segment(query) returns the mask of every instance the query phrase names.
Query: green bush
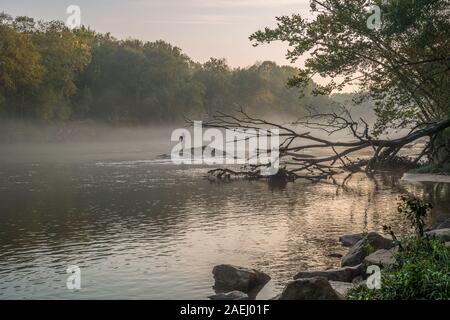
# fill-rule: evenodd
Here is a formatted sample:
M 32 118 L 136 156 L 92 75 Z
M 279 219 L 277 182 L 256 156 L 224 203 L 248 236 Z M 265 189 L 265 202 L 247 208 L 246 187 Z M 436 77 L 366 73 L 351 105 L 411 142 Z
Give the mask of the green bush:
M 396 263 L 388 268 L 382 270 L 381 277 L 381 289 L 369 289 L 363 284 L 347 292 L 348 299 L 363 300 L 392 300 L 429 299 L 433 300 L 450 299 L 450 249 L 441 241 L 437 239 L 430 239 L 424 235 L 423 229 L 425 224 L 425 219 L 431 212 L 431 205 L 417 198 L 409 196 L 402 196 L 397 210 L 406 216 L 416 233 L 399 241 L 399 251 L 395 256 Z M 388 225 L 383 228 L 396 240 L 397 238 Z
M 364 284 L 349 291 L 347 295 L 348 299 L 367 300 L 389 300 L 428 299 L 435 300 L 446 299 L 450 299 L 450 250 L 440 240 L 413 237 L 403 240 L 404 251 L 400 251 L 396 256 L 397 264 L 389 268 L 383 269 L 381 277 L 382 281 L 381 289 L 368 289 Z

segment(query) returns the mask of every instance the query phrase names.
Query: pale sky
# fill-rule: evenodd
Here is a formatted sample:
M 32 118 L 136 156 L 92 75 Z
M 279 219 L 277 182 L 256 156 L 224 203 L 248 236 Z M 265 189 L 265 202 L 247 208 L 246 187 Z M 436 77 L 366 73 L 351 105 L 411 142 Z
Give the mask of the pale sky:
M 120 39 L 131 37 L 146 41 L 153 41 L 161 39 L 179 47 L 195 61 L 204 62 L 211 57 L 225 58 L 232 67 L 246 67 L 258 61 L 270 60 L 282 64 L 290 64 L 285 58 L 286 45 L 279 43 L 275 43 L 254 48 L 248 39 L 249 35 L 266 26 L 274 26 L 276 16 L 298 13 L 309 15 L 309 0 L 126 0 L 38 0 L 1 0 L 0 10 L 13 15 L 26 15 L 37 19 L 66 21 L 68 16 L 65 9 L 70 5 L 78 5 L 81 9 L 81 23 L 99 32 L 110 32 L 114 36 Z M 295 66 L 302 66 L 301 59 Z

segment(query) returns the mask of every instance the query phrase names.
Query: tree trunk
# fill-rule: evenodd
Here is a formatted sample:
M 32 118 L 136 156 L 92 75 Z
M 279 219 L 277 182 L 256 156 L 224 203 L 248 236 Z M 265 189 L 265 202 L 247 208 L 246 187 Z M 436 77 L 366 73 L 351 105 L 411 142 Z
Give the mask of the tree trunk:
M 430 157 L 431 163 L 440 167 L 446 166 L 450 165 L 450 132 L 448 129 L 443 131 L 439 132 L 435 135 L 433 137 L 431 141 L 431 150 L 430 148 L 431 155 Z

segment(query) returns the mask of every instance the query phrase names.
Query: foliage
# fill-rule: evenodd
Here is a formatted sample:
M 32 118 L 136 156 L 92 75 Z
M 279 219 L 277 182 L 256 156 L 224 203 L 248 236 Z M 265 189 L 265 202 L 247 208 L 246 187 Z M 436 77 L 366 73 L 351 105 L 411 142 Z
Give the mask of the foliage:
M 450 299 L 450 248 L 445 245 L 441 240 L 435 239 L 430 239 L 424 236 L 423 231 L 426 216 L 430 214 L 431 210 L 431 205 L 415 197 L 403 196 L 398 208 L 399 212 L 404 214 L 416 231 L 416 236 L 408 236 L 401 240 L 400 245 L 400 249 L 395 256 L 395 264 L 387 268 L 383 269 L 381 275 L 382 285 L 380 289 L 370 289 L 364 284 L 350 290 L 347 294 L 348 299 L 362 300 L 433 299 Z M 395 240 L 396 238 L 389 226 L 384 229 L 389 231 Z
M 195 63 L 178 48 L 163 41 L 145 42 L 133 39 L 119 40 L 108 34 L 99 34 L 83 27 L 71 31 L 60 21 L 42 22 L 26 17 L 13 18 L 6 14 L 0 14 L 0 116 L 49 120 L 68 119 L 94 119 L 118 122 L 166 122 L 180 120 L 186 117 L 209 115 L 217 111 L 228 112 L 234 110 L 236 102 L 243 105 L 250 111 L 270 115 L 305 115 L 307 106 L 325 107 L 333 102 L 326 98 L 316 98 L 311 95 L 312 81 L 301 103 L 298 98 L 301 94 L 300 90 L 287 87 L 286 82 L 299 71 L 295 68 L 277 65 L 272 62 L 259 63 L 247 68 L 231 69 L 224 59 L 211 59 L 203 64 Z
M 405 195 L 401 196 L 401 202 L 398 207 L 398 212 L 404 214 L 406 218 L 410 221 L 412 227 L 414 228 L 415 232 L 419 237 L 423 237 L 424 233 L 425 220 L 427 216 L 431 214 L 432 206 L 430 203 L 427 203 L 419 198 Z
M 255 45 L 281 40 L 287 42 L 290 47 L 286 56 L 294 61 L 305 54 L 309 53 L 305 66 L 290 82 L 291 85 L 305 87 L 313 75 L 333 78 L 327 85 L 317 86 L 316 94 L 327 94 L 341 89 L 348 84 L 358 85 L 362 91 L 368 93 L 375 102 L 378 121 L 375 134 L 380 134 L 390 127 L 398 128 L 410 125 L 421 125 L 450 117 L 449 65 L 450 40 L 450 2 L 446 0 L 358 0 L 352 1 L 330 0 L 319 1 L 311 0 L 310 5 L 314 17 L 309 20 L 297 14 L 277 18 L 278 24 L 274 29 L 267 28 L 252 35 L 250 39 L 255 41 Z M 382 13 L 381 28 L 369 28 L 366 23 L 374 12 L 369 9 L 376 4 Z
M 434 300 L 439 299 L 450 299 L 450 248 L 446 247 L 441 241 L 433 239 L 419 238 L 414 237 L 402 240 L 403 246 L 407 249 L 399 252 L 396 256 L 397 265 L 382 270 L 382 284 L 381 289 L 375 290 L 369 289 L 364 285 L 359 286 L 349 291 L 347 295 L 348 299 L 365 300 L 385 300 L 430 299 Z
M 88 30 L 82 29 L 72 32 L 61 22 L 35 22 L 32 18 L 22 17 L 13 18 L 1 12 L 0 17 L 0 75 L 0 90 L 3 96 L 6 114 L 22 117 L 36 117 L 42 119 L 64 119 L 69 117 L 71 111 L 70 106 L 71 100 L 77 89 L 74 83 L 76 77 L 90 61 L 89 39 L 93 36 Z
M 3 112 L 11 111 L 17 114 L 23 114 L 25 106 L 25 94 L 39 86 L 41 84 L 44 71 L 44 68 L 41 63 L 41 56 L 29 35 L 20 33 L 0 23 L 0 95 L 1 97 L 0 106 Z M 0 14 L 0 20 L 4 19 Z M 13 107 L 9 104 L 13 101 Z

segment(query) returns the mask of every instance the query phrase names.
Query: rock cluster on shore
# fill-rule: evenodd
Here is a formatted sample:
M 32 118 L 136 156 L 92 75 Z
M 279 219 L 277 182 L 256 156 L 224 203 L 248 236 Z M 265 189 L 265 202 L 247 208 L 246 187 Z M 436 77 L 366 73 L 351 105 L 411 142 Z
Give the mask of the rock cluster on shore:
M 282 293 L 272 298 L 271 300 L 343 300 L 349 290 L 359 284 L 363 284 L 368 275 L 366 271 L 368 266 L 375 265 L 385 268 L 396 264 L 395 255 L 399 249 L 397 243 L 374 232 L 341 236 L 339 240 L 342 246 L 350 248 L 347 254 L 341 258 L 341 268 L 319 271 L 302 271 L 297 273 L 289 283 L 287 283 Z M 257 294 L 270 279 L 269 275 L 259 271 L 231 265 L 219 265 L 214 268 L 215 289 L 217 294 L 208 298 L 219 300 L 232 300 L 255 299 Z M 450 228 L 447 227 L 450 219 L 441 225 L 446 227 L 425 232 L 428 237 L 438 238 L 450 245 Z
M 215 280 L 214 289 L 216 291 L 216 295 L 208 297 L 213 300 L 233 300 L 254 299 L 259 292 L 270 279 L 270 276 L 257 270 L 226 264 L 222 264 L 214 267 L 212 272 Z M 236 299 L 231 299 L 232 297 L 236 297 Z

